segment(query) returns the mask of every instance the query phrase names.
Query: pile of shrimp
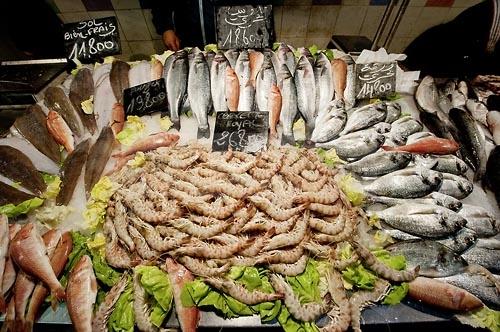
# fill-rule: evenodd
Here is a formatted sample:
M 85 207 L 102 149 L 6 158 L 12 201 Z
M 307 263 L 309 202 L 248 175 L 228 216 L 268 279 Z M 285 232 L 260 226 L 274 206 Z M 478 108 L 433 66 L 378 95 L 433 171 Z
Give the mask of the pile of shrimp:
M 331 318 L 322 331 L 345 331 L 350 325 L 355 331 L 360 331 L 360 313 L 363 308 L 385 296 L 391 284 L 386 280 L 399 282 L 413 280 L 419 271 L 396 271 L 383 264 L 358 240 L 357 225 L 365 216 L 361 210 L 354 208 L 339 189 L 334 179 L 336 171 L 324 165 L 313 151 L 295 148 L 273 148 L 256 155 L 236 151 L 210 152 L 199 146 L 163 148 L 145 154 L 146 162 L 139 169 L 128 165 L 112 177 L 121 187 L 110 200 L 103 231 L 107 237 L 106 258 L 109 264 L 117 268 L 126 269 L 143 262 L 156 262 L 170 256 L 215 289 L 226 293 L 248 305 L 281 299 L 295 319 L 303 321 L 314 321 L 325 315 Z M 328 272 L 328 296 L 323 297 L 323 303 L 301 303 L 286 280 L 286 276 L 296 276 L 304 272 L 309 257 L 331 261 L 331 268 Z M 224 277 L 232 266 L 265 266 L 270 272 L 270 280 L 275 292 L 271 294 L 248 290 L 240 284 Z M 380 276 L 373 290 L 353 292 L 349 297 L 342 283 L 341 271 L 358 260 Z M 337 251 L 348 242 L 354 250 L 351 259 L 341 260 Z

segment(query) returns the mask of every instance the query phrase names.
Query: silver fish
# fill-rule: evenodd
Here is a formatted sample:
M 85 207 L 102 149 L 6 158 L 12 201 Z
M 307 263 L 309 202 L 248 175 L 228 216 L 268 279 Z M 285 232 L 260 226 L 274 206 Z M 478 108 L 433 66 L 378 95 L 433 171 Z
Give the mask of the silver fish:
M 394 141 L 398 142 L 402 142 L 403 145 L 409 136 L 414 133 L 419 132 L 424 128 L 421 123 L 410 116 L 405 116 L 393 122 L 389 134 Z
M 443 124 L 449 129 L 454 128 L 449 119 L 446 113 L 442 111 L 438 104 L 439 97 L 439 93 L 435 83 L 434 78 L 430 76 L 425 76 L 417 88 L 415 95 L 415 99 L 418 105 L 424 112 L 429 113 L 436 115 Z
M 226 68 L 230 65 L 228 61 L 222 52 L 218 51 L 213 60 L 212 65 L 211 63 L 210 82 L 211 90 L 214 108 L 215 112 L 222 111 L 227 111 L 228 109 L 226 101 L 226 83 L 225 85 L 226 77 Z
M 345 57 L 347 58 L 343 58 L 347 65 L 346 86 L 344 92 L 344 98 L 346 109 L 350 109 L 350 108 L 354 107 L 356 101 L 355 97 L 355 63 L 353 59 L 349 56 Z
M 468 99 L 466 102 L 466 106 L 469 111 L 474 119 L 482 124 L 487 127 L 488 127 L 487 116 L 489 111 L 485 104 L 479 101 L 472 99 Z
M 301 56 L 298 61 L 294 76 L 295 85 L 297 90 L 297 95 L 298 109 L 305 121 L 305 134 L 306 140 L 309 140 L 314 129 L 314 125 L 316 116 L 315 98 L 316 94 L 315 79 L 312 65 L 305 56 Z
M 270 59 L 270 60 L 273 65 L 274 70 L 276 74 L 278 73 L 280 68 L 280 64 L 276 54 L 272 49 L 264 49 L 263 51 L 264 57 L 264 61 L 266 61 L 266 59 Z
M 347 114 L 343 108 L 337 108 L 334 103 L 330 103 L 327 107 L 326 111 L 323 112 L 316 117 L 316 121 L 314 129 L 311 136 L 311 141 L 318 143 L 324 143 L 337 138 L 344 127 L 347 120 Z
M 367 128 L 373 125 L 385 120 L 387 112 L 387 107 L 385 103 L 377 103 L 375 104 L 370 104 L 357 109 L 348 116 L 348 119 L 345 127 L 341 134 L 344 135 L 356 131 Z
M 433 133 L 429 132 L 418 132 L 411 135 L 407 138 L 407 140 L 406 144 L 412 144 L 416 142 L 421 139 L 430 137 L 435 136 Z
M 478 247 L 477 245 L 468 250 L 461 255 L 469 264 L 477 264 L 482 266 L 494 273 L 500 273 L 500 250 Z
M 437 279 L 461 288 L 466 290 L 481 299 L 486 305 L 498 308 L 500 305 L 500 298 L 498 295 L 495 284 L 483 274 L 478 274 L 465 271 L 465 272 Z M 495 276 L 498 282 L 500 282 L 500 276 Z
M 436 192 L 432 192 L 432 193 L 422 198 L 403 199 L 397 198 L 388 197 L 371 195 L 367 195 L 367 202 L 372 203 L 379 203 L 388 206 L 392 206 L 411 203 L 426 204 L 439 205 L 456 212 L 460 210 L 462 206 L 462 202 L 453 197 Z
M 298 113 L 297 104 L 297 92 L 293 78 L 286 64 L 282 64 L 280 70 L 278 77 L 280 77 L 279 86 L 282 96 L 282 106 L 280 116 L 280 121 L 283 130 L 282 135 L 281 144 L 284 145 L 288 144 L 295 145 L 295 140 L 293 132 L 293 124 Z
M 406 167 L 412 159 L 411 153 L 403 152 L 387 152 L 383 151 L 368 155 L 358 161 L 345 165 L 344 168 L 361 176 L 372 177 L 381 176 Z
M 476 246 L 483 248 L 491 249 L 500 250 L 500 239 L 495 237 L 490 237 L 492 238 L 486 238 L 478 239 Z
M 438 238 L 448 236 L 454 233 L 460 229 L 466 224 L 466 220 L 458 214 L 441 206 L 435 205 L 420 204 L 414 203 L 407 203 L 409 204 L 397 205 L 381 211 L 377 211 L 376 214 L 380 219 L 390 226 L 416 236 L 431 238 Z
M 494 214 L 482 207 L 468 204 L 464 204 L 458 213 L 464 217 L 467 221 L 466 227 L 475 231 L 479 237 L 487 237 L 494 236 L 500 232 L 500 223 L 497 222 Z
M 392 123 L 400 118 L 402 112 L 401 107 L 401 105 L 397 102 L 388 102 L 386 103 L 387 107 L 387 114 L 385 119 L 384 122 L 391 123 Z
M 460 256 L 455 253 L 450 249 L 440 243 L 430 240 L 410 240 L 396 243 L 386 248 L 389 251 L 395 254 L 400 254 L 405 255 L 407 266 L 410 269 L 417 266 L 420 266 L 419 275 L 429 277 L 444 277 L 453 275 L 465 271 L 467 267 L 466 261 Z
M 467 228 L 465 228 L 460 231 L 452 236 L 448 238 L 436 241 L 442 244 L 453 250 L 454 252 L 459 254 L 463 252 L 475 244 L 478 240 L 477 235 L 474 231 Z
M 238 59 L 236 63 L 235 71 L 238 77 L 240 88 L 240 92 L 238 106 L 238 111 L 251 111 L 253 110 L 255 91 L 251 81 L 251 71 L 248 50 L 243 50 L 239 55 Z
M 168 76 L 171 66 L 171 65 L 175 59 L 175 53 L 172 54 L 166 58 L 163 68 L 162 76 L 165 82 L 166 87 L 167 86 Z M 179 52 L 178 50 L 176 53 Z M 184 49 L 183 51 L 185 52 Z
M 210 86 L 209 68 L 202 53 L 200 52 L 194 56 L 194 59 L 189 68 L 188 81 L 188 85 L 187 89 L 192 111 L 198 123 L 198 127 L 197 138 L 210 138 L 210 132 L 208 120 L 208 113 L 212 105 Z
M 294 73 L 296 64 L 295 61 L 295 57 L 292 51 L 289 47 L 289 46 L 284 43 L 280 43 L 280 45 L 277 50 L 277 57 L 280 65 L 285 64 L 290 72 L 290 73 Z
M 465 174 L 468 169 L 467 165 L 462 160 L 457 157 L 453 155 L 436 156 L 434 155 L 415 155 L 414 159 L 416 164 L 441 172 L 445 173 L 449 173 L 459 175 Z
M 311 64 L 313 66 L 315 61 L 314 57 L 310 51 L 309 48 L 303 47 L 301 47 L 297 49 L 297 50 L 300 55 L 305 57 Z
M 341 159 L 346 160 L 356 160 L 368 155 L 378 150 L 385 140 L 384 136 L 371 130 L 362 131 L 351 133 L 329 142 L 316 144 L 317 147 L 329 149 L 334 148 Z
M 167 96 L 170 113 L 170 118 L 172 121 L 174 127 L 178 130 L 180 129 L 180 117 L 179 117 L 182 107 L 187 96 L 186 96 L 188 81 L 188 65 L 187 52 L 183 50 L 179 50 L 167 59 L 172 59 L 166 79 Z
M 316 91 L 315 106 L 318 116 L 327 110 L 330 102 L 333 98 L 334 94 L 333 79 L 331 63 L 324 53 L 319 53 L 313 68 L 314 72 Z
M 231 50 L 227 50 L 224 54 L 225 56 L 228 60 L 230 64 L 233 69 L 236 67 L 236 63 L 239 56 L 239 51 L 235 49 L 229 49 Z
M 392 197 L 397 198 L 414 198 L 423 197 L 438 189 L 443 181 L 443 176 L 441 173 L 422 168 L 408 168 L 385 175 L 377 179 L 373 182 L 365 187 L 365 191 L 375 195 Z
M 439 192 L 447 195 L 452 196 L 458 199 L 463 199 L 470 195 L 473 190 L 473 183 L 462 177 L 457 175 L 447 173 L 443 173 L 443 181 L 441 187 L 439 188 Z
M 277 79 L 273 64 L 270 57 L 264 57 L 264 61 L 260 71 L 257 76 L 256 83 L 256 103 L 259 111 L 270 111 L 268 108 L 268 102 L 269 92 L 272 86 L 277 84 Z

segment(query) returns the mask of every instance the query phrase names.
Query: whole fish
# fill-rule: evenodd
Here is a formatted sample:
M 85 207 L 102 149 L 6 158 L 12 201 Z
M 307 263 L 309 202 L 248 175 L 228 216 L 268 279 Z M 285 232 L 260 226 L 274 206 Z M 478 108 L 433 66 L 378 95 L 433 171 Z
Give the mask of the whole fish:
M 349 109 L 355 106 L 356 101 L 355 88 L 355 80 L 356 82 L 355 73 L 355 63 L 352 57 L 348 56 L 342 59 L 347 63 L 347 67 L 346 84 L 344 92 L 344 101 L 346 109 Z M 334 80 L 336 75 L 335 68 L 334 70 Z
M 424 112 L 434 114 L 442 123 L 445 128 L 450 127 L 450 122 L 446 113 L 441 110 L 438 104 L 439 98 L 439 93 L 435 83 L 434 78 L 430 76 L 425 76 L 417 88 L 415 95 L 415 99 L 418 105 Z M 436 132 L 435 134 L 439 136 Z
M 483 307 L 484 304 L 475 296 L 465 290 L 442 281 L 434 279 L 422 277 L 418 277 L 409 283 L 409 287 L 408 296 L 418 301 L 440 309 L 462 312 L 470 311 L 479 308 Z
M 226 101 L 226 69 L 230 66 L 228 61 L 225 57 L 221 51 L 218 51 L 211 65 L 210 77 L 210 81 L 211 91 L 213 102 L 215 112 L 223 111 L 227 111 L 228 109 Z
M 270 58 L 265 58 L 260 70 L 257 76 L 256 83 L 256 91 L 255 96 L 256 100 L 256 104 L 259 111 L 269 111 L 269 102 L 270 90 L 273 85 L 277 85 L 277 80 L 273 65 Z
M 61 157 L 58 144 L 49 133 L 47 129 L 45 115 L 40 107 L 36 104 L 31 106 L 27 109 L 26 113 L 18 117 L 14 123 L 14 127 L 34 146 L 41 152 L 55 162 L 59 164 Z
M 494 273 L 500 273 L 500 250 L 481 247 L 476 245 L 472 247 L 463 253 L 462 252 L 462 257 L 470 264 L 477 264 L 482 266 Z
M 239 83 L 239 94 L 238 111 L 252 111 L 254 103 L 255 90 L 252 84 L 251 77 L 251 70 L 250 65 L 249 54 L 248 50 L 244 50 L 240 52 L 238 59 L 236 63 L 235 71 L 237 75 Z
M 177 52 L 184 51 L 185 53 L 185 50 L 179 50 L 169 55 L 166 59 L 164 63 L 163 69 L 162 76 L 165 82 L 166 87 L 167 86 L 168 76 L 171 66 L 171 65 L 175 58 L 174 56 Z
M 276 52 L 278 61 L 280 66 L 280 70 L 281 72 L 281 67 L 284 63 L 287 67 L 290 73 L 294 73 L 296 64 L 295 61 L 295 57 L 292 51 L 288 45 L 284 43 L 280 43 L 280 44 Z
M 140 151 L 144 152 L 156 149 L 160 147 L 167 147 L 175 145 L 179 139 L 179 135 L 163 132 L 153 134 L 143 139 L 139 140 L 133 145 L 129 148 L 119 153 L 113 154 L 113 157 L 122 158 Z
M 119 103 L 115 103 L 112 109 L 112 114 L 110 126 L 115 137 L 123 130 L 125 123 L 126 119 L 125 118 L 125 113 L 123 105 Z M 108 127 L 104 127 L 101 131 L 102 134 L 102 131 Z
M 463 95 L 460 91 L 456 90 L 453 90 L 451 94 L 451 102 L 452 108 L 456 108 L 465 109 L 466 99 L 467 99 L 465 95 Z
M 387 107 L 385 103 L 377 103 L 375 104 L 370 104 L 357 109 L 348 116 L 348 119 L 344 129 L 340 135 L 344 135 L 356 131 L 370 127 L 376 124 L 385 120 L 387 113 Z
M 22 137 L 16 137 L 12 136 L 10 137 L 0 138 L 0 145 L 5 145 L 10 146 L 20 151 L 30 159 L 36 169 L 43 172 L 50 174 L 57 174 L 59 171 L 59 167 L 56 163 L 41 152 L 37 149 L 28 141 Z
M 200 318 L 200 312 L 195 306 L 191 307 L 185 307 L 182 302 L 181 297 L 181 290 L 183 289 L 184 285 L 194 280 L 194 276 L 183 266 L 177 263 L 172 258 L 166 258 L 165 267 L 163 268 L 167 271 L 171 283 L 174 296 L 175 309 L 182 332 L 195 332 L 197 328 Z
M 94 114 L 95 113 L 87 114 L 83 111 L 82 102 L 90 99 L 94 94 L 94 85 L 92 73 L 91 69 L 85 68 L 81 68 L 77 73 L 73 79 L 70 86 L 69 97 L 70 100 L 75 109 L 76 109 L 82 123 L 88 131 L 92 134 L 94 134 L 97 128 L 96 120 Z
M 467 165 L 463 161 L 457 157 L 453 155 L 436 156 L 430 155 L 424 155 L 426 156 L 419 155 L 415 155 L 415 163 L 422 166 L 427 167 L 440 172 L 461 175 L 465 174 L 468 169 Z
M 276 76 L 279 71 L 280 65 L 280 64 L 276 54 L 272 49 L 265 49 L 263 50 L 264 58 L 264 62 L 266 62 L 268 58 L 270 60 L 273 66 Z
M 439 192 L 459 199 L 463 199 L 471 194 L 473 190 L 473 183 L 462 177 L 457 175 L 447 173 L 443 173 L 443 181 L 441 187 L 439 188 Z
M 441 240 L 437 240 L 437 242 L 441 243 L 455 252 L 455 253 L 460 254 L 474 245 L 475 245 L 478 240 L 476 232 L 468 228 L 464 228 L 457 233 L 447 238 Z
M 283 131 L 282 133 L 281 144 L 284 145 L 288 144 L 295 145 L 295 140 L 293 130 L 293 124 L 298 113 L 297 102 L 297 92 L 293 77 L 290 72 L 286 64 L 282 63 L 280 69 L 278 76 L 281 80 L 279 82 L 279 86 L 282 98 L 282 105 L 280 115 L 280 121 Z
M 389 151 L 404 151 L 419 154 L 434 154 L 445 155 L 455 153 L 459 149 L 459 145 L 453 140 L 446 139 L 435 137 L 429 137 L 421 139 L 414 143 L 396 147 L 386 146 L 382 146 L 382 149 Z
M 394 254 L 399 254 L 405 256 L 408 270 L 420 265 L 419 275 L 433 278 L 438 277 L 445 277 L 457 274 L 466 270 L 467 264 L 465 260 L 450 249 L 440 243 L 430 240 L 412 240 L 410 241 L 404 241 L 393 244 L 385 248 L 385 249 Z
M 416 236 L 431 238 L 438 238 L 451 235 L 460 229 L 466 224 L 466 220 L 458 214 L 441 206 L 435 205 L 430 205 L 414 203 L 407 203 L 409 204 L 397 205 L 381 211 L 377 211 L 376 214 L 380 219 L 390 226 Z
M 51 258 L 51 265 L 57 278 L 63 271 L 73 247 L 71 234 L 67 232 L 61 235 L 61 239 L 54 251 Z M 48 289 L 42 283 L 38 283 L 35 288 L 32 294 L 25 320 L 29 330 L 32 327 L 41 307 L 49 293 Z
M 314 129 L 314 126 L 316 115 L 315 99 L 316 95 L 315 79 L 312 65 L 305 56 L 301 56 L 298 61 L 294 75 L 294 79 L 297 92 L 297 106 L 300 113 L 305 121 L 305 134 L 306 140 L 309 140 Z
M 19 190 L 15 188 L 0 181 L 0 206 L 11 203 L 16 205 L 30 199 L 34 198 L 35 196 Z
M 185 50 L 181 50 L 168 57 L 172 59 L 166 80 L 167 96 L 170 113 L 170 118 L 174 126 L 178 131 L 180 128 L 180 113 L 185 100 L 187 98 L 188 70 L 189 70 L 188 65 L 187 53 Z
M 90 139 L 87 139 L 76 146 L 75 150 L 66 158 L 61 168 L 61 181 L 62 179 L 60 190 L 56 198 L 56 205 L 67 205 L 70 201 L 73 195 L 73 193 L 81 173 L 86 162 L 90 147 Z
M 0 280 L 4 280 L 4 274 L 6 266 L 6 261 L 8 256 L 9 244 L 9 228 L 8 219 L 6 215 L 1 214 L 0 217 Z M 5 313 L 6 307 L 6 303 L 4 297 L 5 293 L 3 289 L 0 293 L 0 312 Z
M 464 217 L 467 221 L 466 227 L 475 231 L 479 237 L 487 237 L 494 236 L 500 232 L 500 223 L 496 221 L 495 215 L 486 209 L 482 207 L 468 204 L 463 204 L 462 207 L 458 213 Z
M 409 164 L 412 159 L 412 154 L 405 152 L 378 152 L 373 154 L 365 156 L 365 157 L 358 161 L 345 165 L 344 168 L 349 171 L 357 174 L 361 176 L 371 177 L 375 177 L 383 175 L 405 168 Z
M 393 140 L 404 143 L 407 139 L 409 135 L 421 131 L 423 128 L 421 123 L 410 116 L 405 116 L 393 122 L 391 126 L 391 131 L 388 133 Z
M 64 92 L 61 87 L 49 87 L 45 90 L 44 101 L 45 105 L 51 110 L 55 111 L 60 114 L 71 129 L 74 134 L 79 137 L 84 133 L 84 129 L 77 111 Z
M 117 101 L 113 92 L 110 80 L 110 76 L 111 64 L 104 64 L 95 68 L 93 73 L 94 85 L 94 113 L 96 118 L 97 128 L 99 131 L 103 128 L 111 124 L 112 112 L 113 107 Z M 130 73 L 136 66 L 134 66 L 129 72 L 129 83 L 131 87 L 132 85 L 131 77 Z
M 494 194 L 498 205 L 500 206 L 500 169 L 498 166 L 500 163 L 500 146 L 496 146 L 491 152 L 488 159 L 486 167 L 485 180 L 485 184 Z
M 214 51 L 210 50 L 211 51 L 205 51 L 203 52 L 209 68 L 211 68 L 213 60 L 214 60 L 216 53 Z
M 319 53 L 313 67 L 315 82 L 316 89 L 316 93 L 315 104 L 316 114 L 321 114 L 326 111 L 326 110 L 334 96 L 334 83 L 331 63 L 324 53 Z
M 419 117 L 420 120 L 425 126 L 431 132 L 438 137 L 450 139 L 454 139 L 453 133 L 456 132 L 456 128 L 452 125 L 452 127 L 446 125 L 439 119 L 437 115 L 432 113 L 420 112 Z
M 324 148 L 328 149 L 335 148 L 338 156 L 344 160 L 358 160 L 378 150 L 385 140 L 384 136 L 371 130 L 360 131 L 351 133 L 326 143 L 317 143 L 316 147 Z
M 212 106 L 212 98 L 211 98 L 209 70 L 208 66 L 202 53 L 196 54 L 192 63 L 189 69 L 187 90 L 191 108 L 198 124 L 197 138 L 210 138 L 210 132 L 208 120 L 208 113 Z M 241 103 L 241 96 L 240 98 L 240 105 Z
M 385 196 L 396 198 L 416 198 L 423 197 L 438 189 L 440 187 L 443 180 L 443 175 L 438 172 L 422 168 L 408 168 L 402 170 L 396 171 L 383 176 L 377 179 L 365 187 L 365 191 L 374 195 Z
M 50 264 L 50 260 L 47 254 L 47 250 L 33 223 L 28 223 L 19 231 L 12 242 L 9 250 L 11 257 L 16 264 L 27 274 L 42 281 L 46 285 L 50 288 L 52 294 L 56 299 L 61 300 L 65 298 L 65 292 L 54 273 Z
M 239 56 L 239 51 L 236 49 L 228 49 L 224 54 L 225 56 L 228 60 L 230 64 L 233 69 L 236 67 L 236 63 Z
M 234 69 L 228 67 L 226 68 L 225 85 L 225 95 L 227 106 L 230 111 L 234 112 L 238 111 L 239 95 L 239 90 L 240 90 L 238 78 Z
M 384 122 L 391 123 L 395 122 L 396 120 L 400 119 L 402 111 L 401 109 L 401 105 L 397 102 L 388 102 L 386 103 L 387 107 L 387 114 L 385 119 Z M 422 130 L 421 128 L 419 131 Z
M 301 47 L 297 49 L 297 52 L 301 55 L 299 56 L 304 56 L 310 63 L 313 67 L 315 61 L 314 57 L 309 49 L 310 48 L 303 47 Z
M 143 84 L 148 82 L 151 81 L 151 63 L 148 61 L 143 60 L 131 67 L 128 73 L 129 73 L 129 83 L 130 87 L 131 87 Z
M 31 191 L 32 193 L 40 195 L 46 189 L 46 185 L 43 180 L 39 172 L 35 168 L 30 159 L 20 151 L 12 147 L 4 145 L 0 145 L 0 174 L 10 179 L 14 182 L 18 183 L 23 187 Z
M 397 198 L 388 197 L 372 195 L 367 195 L 366 199 L 368 203 L 379 203 L 388 206 L 392 206 L 411 203 L 438 205 L 444 207 L 453 211 L 458 212 L 462 207 L 462 202 L 455 198 L 447 195 L 442 194 L 438 192 L 432 192 L 432 193 L 422 198 L 403 199 Z
M 344 127 L 346 123 L 347 119 L 347 114 L 343 108 L 337 108 L 334 103 L 330 103 L 327 107 L 325 111 L 319 114 L 316 118 L 315 126 L 311 136 L 311 140 L 316 143 L 323 143 L 337 138 Z
M 58 144 L 63 145 L 67 152 L 70 153 L 74 150 L 74 140 L 71 129 L 69 127 L 62 117 L 57 112 L 50 110 L 47 116 L 47 129 L 54 139 Z
M 162 77 L 163 69 L 163 65 L 159 60 L 154 57 L 151 60 L 151 80 L 157 80 L 161 78 Z
M 130 279 L 128 273 L 123 273 L 120 279 L 108 292 L 96 311 L 94 317 L 92 321 L 92 332 L 104 332 L 108 331 L 108 320 L 120 296 L 125 290 L 128 284 Z
M 258 74 L 261 69 L 264 62 L 264 56 L 262 52 L 254 50 L 250 50 L 248 54 L 249 58 L 250 74 L 250 82 L 255 89 L 256 85 L 256 79 Z
M 130 65 L 126 62 L 118 60 L 113 61 L 109 75 L 109 78 L 113 92 L 117 102 L 123 104 L 123 91 L 130 87 L 129 79 L 129 75 Z
M 476 296 L 482 300 L 485 304 L 494 308 L 500 308 L 500 297 L 499 297 L 494 283 L 484 275 L 480 274 L 477 274 L 466 271 L 466 272 L 461 273 L 437 279 L 445 282 L 468 291 Z M 500 279 L 497 275 L 496 280 Z
M 487 115 L 487 125 L 489 129 L 492 134 L 494 143 L 499 146 L 500 142 L 500 112 L 498 111 L 489 111 Z
M 16 277 L 17 273 L 16 268 L 13 263 L 9 253 L 8 248 L 6 252 L 6 257 L 2 283 L 2 295 L 4 298 L 14 284 Z M 21 228 L 20 224 L 15 223 L 9 225 L 9 246 L 12 241 L 17 233 Z
M 487 117 L 489 112 L 488 109 L 485 104 L 477 100 L 472 99 L 468 99 L 466 102 L 466 107 L 474 119 L 482 124 L 487 127 L 488 126 Z
M 90 149 L 88 153 L 88 160 L 92 162 L 86 163 L 84 179 L 85 183 L 85 190 L 88 198 L 92 189 L 101 177 L 103 171 L 111 155 L 111 154 L 115 140 L 113 132 L 110 127 L 104 127 L 94 145 Z
M 475 179 L 481 179 L 486 169 L 487 156 L 486 155 L 484 138 L 478 128 L 474 119 L 464 110 L 454 108 L 450 110 L 449 116 L 451 120 L 458 129 L 459 133 L 455 138 L 460 144 L 460 152 L 464 159 L 475 172 Z
M 277 126 L 280 119 L 280 115 L 282 106 L 282 98 L 281 93 L 277 85 L 272 85 L 269 93 L 268 100 L 269 121 L 270 135 L 275 138 L 277 137 Z
M 340 58 L 336 58 L 331 61 L 331 65 L 335 97 L 336 100 L 344 100 L 344 92 L 346 88 L 347 84 L 347 80 L 348 66 L 346 62 Z
M 436 136 L 432 133 L 430 132 L 418 132 L 409 136 L 407 140 L 406 144 L 411 144 L 415 143 L 421 139 L 426 138 L 432 137 Z
M 71 271 L 68 279 L 67 292 L 67 308 L 73 325 L 76 331 L 81 332 L 89 332 L 93 331 L 92 326 L 93 307 L 96 301 L 97 291 L 97 284 L 91 260 L 89 256 L 83 255 Z

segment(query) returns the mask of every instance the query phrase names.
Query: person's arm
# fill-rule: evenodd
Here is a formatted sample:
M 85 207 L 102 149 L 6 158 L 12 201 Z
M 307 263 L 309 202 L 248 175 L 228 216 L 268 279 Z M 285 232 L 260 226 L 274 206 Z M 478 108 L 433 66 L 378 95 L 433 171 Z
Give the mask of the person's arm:
M 175 51 L 179 50 L 180 46 L 180 41 L 175 31 L 175 27 L 173 19 L 173 14 L 175 10 L 176 4 L 172 1 L 157 1 L 153 1 L 152 12 L 152 21 L 158 34 L 162 36 L 163 41 L 166 47 L 171 50 Z

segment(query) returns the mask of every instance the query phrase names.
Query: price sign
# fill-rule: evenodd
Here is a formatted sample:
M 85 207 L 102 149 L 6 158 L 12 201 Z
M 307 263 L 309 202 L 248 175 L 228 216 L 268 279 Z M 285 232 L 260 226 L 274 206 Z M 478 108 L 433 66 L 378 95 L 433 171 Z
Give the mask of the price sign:
M 240 49 L 257 48 L 266 48 L 271 46 L 271 37 L 273 34 L 272 5 L 260 6 L 246 5 L 244 6 L 222 6 L 217 8 L 217 43 L 219 49 L 229 49 L 236 48 Z
M 135 115 L 140 116 L 150 114 L 156 112 L 162 112 L 167 110 L 168 104 L 164 78 L 160 79 L 129 88 L 124 90 L 124 99 L 125 115 Z
M 121 47 L 116 17 L 108 17 L 104 18 L 88 20 L 64 25 L 64 39 L 66 52 L 69 59 L 76 58 L 83 62 L 89 62 L 95 59 L 107 56 L 121 53 Z
M 216 112 L 216 119 L 214 136 L 211 148 L 215 151 L 226 151 L 230 148 L 237 151 L 243 151 L 249 153 L 254 153 L 266 147 L 268 138 L 268 112 Z
M 396 78 L 396 62 L 392 62 L 388 63 L 379 63 L 355 64 L 356 77 L 355 75 L 356 82 L 355 86 L 356 90 L 356 99 L 360 99 L 381 97 L 393 94 L 395 92 Z

